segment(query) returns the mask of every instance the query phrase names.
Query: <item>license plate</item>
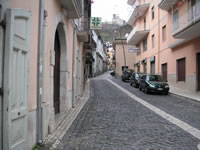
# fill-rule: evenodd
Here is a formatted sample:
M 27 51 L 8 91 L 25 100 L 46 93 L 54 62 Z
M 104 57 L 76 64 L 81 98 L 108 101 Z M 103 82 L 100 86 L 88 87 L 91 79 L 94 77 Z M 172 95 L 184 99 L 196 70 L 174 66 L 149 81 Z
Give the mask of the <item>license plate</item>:
M 160 91 L 164 89 L 162 88 L 158 88 L 159 91 L 160 89 Z

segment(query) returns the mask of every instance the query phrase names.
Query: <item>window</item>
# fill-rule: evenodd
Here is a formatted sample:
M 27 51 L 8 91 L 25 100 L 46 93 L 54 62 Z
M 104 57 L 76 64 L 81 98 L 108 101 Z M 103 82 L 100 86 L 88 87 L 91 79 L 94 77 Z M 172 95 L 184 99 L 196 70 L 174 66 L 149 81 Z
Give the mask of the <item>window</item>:
M 177 30 L 179 26 L 179 17 L 178 10 L 176 10 L 173 14 L 173 31 Z
M 141 54 L 141 50 L 140 45 L 136 45 L 136 47 L 139 47 L 139 52 L 137 52 L 137 56 L 139 56 Z
M 153 62 L 151 62 L 151 74 L 155 74 L 155 61 Z
M 154 5 L 151 9 L 152 15 L 152 20 L 154 20 L 154 12 L 155 14 L 154 9 Z
M 177 81 L 185 81 L 185 78 L 186 71 L 185 67 L 186 69 L 185 62 L 185 58 L 181 58 L 183 59 L 178 59 L 177 62 Z
M 147 50 L 147 38 L 143 40 L 143 52 Z
M 166 39 L 166 26 L 165 24 L 162 28 L 162 41 L 164 42 Z
M 155 35 L 153 33 L 152 38 L 152 48 L 156 47 L 155 46 Z
M 144 30 L 146 30 L 146 17 L 144 17 Z
M 144 63 L 143 65 L 144 69 L 143 67 L 144 70 L 144 73 L 147 73 L 147 63 Z

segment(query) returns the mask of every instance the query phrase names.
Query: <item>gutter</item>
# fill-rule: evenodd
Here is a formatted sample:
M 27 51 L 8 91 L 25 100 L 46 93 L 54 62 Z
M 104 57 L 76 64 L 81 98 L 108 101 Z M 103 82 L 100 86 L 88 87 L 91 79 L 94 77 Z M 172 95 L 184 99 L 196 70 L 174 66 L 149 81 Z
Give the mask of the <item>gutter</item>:
M 44 0 L 40 0 L 39 6 L 40 10 L 39 15 L 39 25 L 38 36 L 39 34 L 38 41 L 39 45 L 38 46 L 38 62 L 37 79 L 37 142 L 40 146 L 41 145 L 43 144 L 42 135 L 42 81 L 43 83 L 42 79 L 43 73 L 42 69 L 43 47 L 43 33 L 44 15 Z

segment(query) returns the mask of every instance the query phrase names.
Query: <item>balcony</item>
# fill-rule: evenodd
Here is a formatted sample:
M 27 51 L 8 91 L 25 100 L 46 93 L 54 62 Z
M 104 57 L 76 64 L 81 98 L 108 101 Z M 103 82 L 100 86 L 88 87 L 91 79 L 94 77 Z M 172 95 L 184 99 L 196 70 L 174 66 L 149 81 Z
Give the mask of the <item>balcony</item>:
M 69 19 L 75 19 L 80 18 L 82 14 L 81 15 L 82 11 L 82 1 L 80 0 L 59 0 L 59 1 L 63 8 L 64 7 L 66 10 L 67 8 L 67 15 Z
M 136 0 L 128 0 L 127 4 L 133 6 Z
M 167 11 L 175 5 L 179 0 L 160 0 L 158 6 L 159 8 Z
M 89 28 L 89 21 L 88 23 L 87 19 L 85 19 L 81 22 L 81 26 L 79 26 L 77 34 L 78 36 L 79 41 L 82 42 L 88 42 Z
M 151 30 L 138 30 L 136 26 L 131 32 L 127 38 L 127 43 L 131 45 L 136 45 L 147 36 L 150 31 Z
M 133 11 L 130 16 L 128 20 L 128 24 L 132 25 L 135 24 L 136 20 L 144 15 L 148 9 L 150 5 L 149 3 L 147 4 L 135 4 L 135 6 L 133 6 Z
M 200 6 L 199 4 L 194 6 L 189 10 L 191 11 L 186 11 L 183 15 L 178 17 L 177 21 L 174 21 L 173 24 L 173 29 L 172 34 L 174 37 L 175 38 L 180 39 L 191 40 L 199 36 L 200 36 Z

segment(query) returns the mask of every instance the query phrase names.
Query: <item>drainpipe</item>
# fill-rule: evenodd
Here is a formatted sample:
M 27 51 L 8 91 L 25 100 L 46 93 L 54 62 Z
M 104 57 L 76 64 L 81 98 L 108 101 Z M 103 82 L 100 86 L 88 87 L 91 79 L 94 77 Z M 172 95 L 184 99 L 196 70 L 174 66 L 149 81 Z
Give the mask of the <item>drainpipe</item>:
M 0 119 L 1 119 L 0 124 L 0 150 L 3 150 L 3 131 L 4 133 L 3 128 L 3 87 L 4 75 L 3 77 L 4 73 L 4 57 L 5 41 L 5 17 L 4 13 L 8 5 L 8 1 L 7 0 L 3 2 L 0 2 L 0 58 L 1 62 L 0 71 L 1 75 L 0 76 L 1 77 L 0 80 L 0 101 L 1 99 L 0 104 L 0 116 L 1 114 Z M 5 145 L 4 146 L 5 148 Z
M 158 7 L 158 75 L 160 72 L 160 10 Z
M 47 21 L 46 19 L 48 15 L 48 13 L 45 9 L 44 11 L 44 16 L 43 31 L 43 52 L 42 67 L 43 65 L 42 69 L 43 67 L 42 80 L 43 78 L 42 83 L 42 110 L 46 109 L 46 95 L 47 93 L 46 88 L 47 90 L 46 85 L 47 85 L 46 76 L 47 60 Z M 42 120 L 42 130 L 43 128 L 42 139 L 46 138 L 45 137 L 45 133 L 47 132 L 43 129 L 45 129 L 45 126 L 46 122 L 45 124 L 46 115 L 45 111 L 42 111 L 42 118 L 45 118 L 43 119 Z
M 75 76 L 74 65 L 75 57 L 74 59 L 75 55 L 75 41 L 76 31 L 76 27 L 74 27 L 73 30 L 73 49 L 72 64 L 72 108 L 75 108 L 75 104 L 74 104 L 75 102 L 74 97 L 75 99 L 74 95 L 75 97 L 74 84 L 74 80 Z
M 40 0 L 39 7 L 40 8 L 39 15 L 39 25 L 38 36 L 39 34 L 38 41 L 39 45 L 38 46 L 38 60 L 37 83 L 37 142 L 40 146 L 41 145 L 43 144 L 42 135 L 42 76 L 43 78 L 42 73 L 43 73 L 42 68 L 43 49 L 43 30 L 44 14 L 44 0 Z

